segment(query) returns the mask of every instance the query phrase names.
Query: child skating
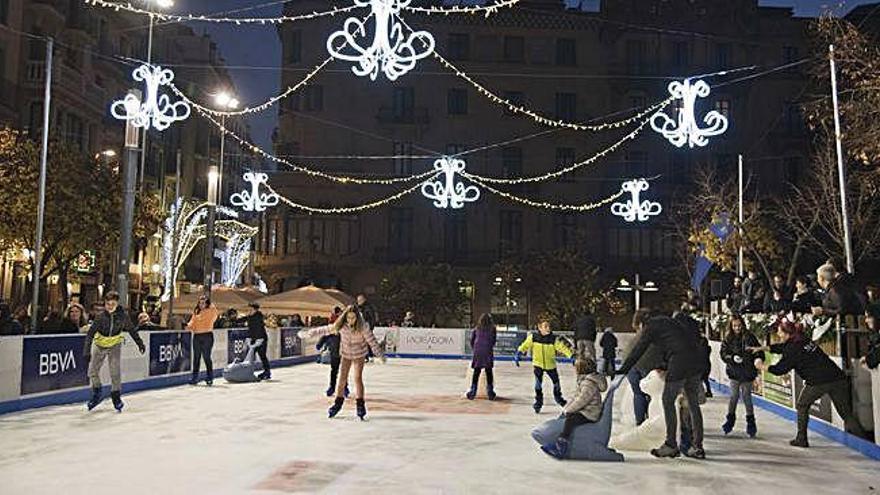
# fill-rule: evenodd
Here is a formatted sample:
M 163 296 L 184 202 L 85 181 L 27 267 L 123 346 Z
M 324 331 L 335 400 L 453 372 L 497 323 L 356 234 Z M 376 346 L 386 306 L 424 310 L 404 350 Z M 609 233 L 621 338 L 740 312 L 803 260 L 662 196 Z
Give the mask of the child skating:
M 487 385 L 487 395 L 490 400 L 495 400 L 493 367 L 494 363 L 494 346 L 496 342 L 496 329 L 490 314 L 484 314 L 480 318 L 477 328 L 473 332 L 471 336 L 471 344 L 473 351 L 473 356 L 471 365 L 473 372 L 471 387 L 466 395 L 469 400 L 473 400 L 476 396 L 481 371 L 485 370 Z
M 596 423 L 602 415 L 602 398 L 601 393 L 607 389 L 607 382 L 605 376 L 597 372 L 595 360 L 588 358 L 578 358 L 575 362 L 575 368 L 577 375 L 577 392 L 574 399 L 565 406 L 563 413 L 565 420 L 562 432 L 554 444 L 543 445 L 541 449 L 547 454 L 560 459 L 567 458 L 569 449 L 569 440 L 576 427 L 589 423 Z
M 341 360 L 340 351 L 340 336 L 337 334 L 331 334 L 321 337 L 316 346 L 317 351 L 324 349 L 328 352 L 330 359 L 330 381 L 328 389 L 326 391 L 326 396 L 331 397 L 335 393 Z M 344 397 L 349 397 L 349 390 L 346 384 L 344 391 Z M 339 311 L 342 311 L 340 307 Z
M 556 364 L 556 354 L 560 353 L 567 357 L 571 357 L 574 351 L 564 341 L 560 339 L 552 332 L 549 321 L 540 321 L 537 333 L 531 331 L 527 338 L 519 347 L 515 358 L 518 366 L 519 354 L 525 354 L 531 351 L 533 368 L 535 379 L 535 402 L 533 406 L 535 413 L 540 413 L 543 406 L 543 376 L 546 372 L 552 381 L 554 398 L 557 404 L 564 407 L 567 403 L 563 396 Z
M 336 386 L 336 400 L 327 413 L 331 419 L 341 411 L 345 398 L 344 392 L 348 381 L 349 370 L 354 370 L 357 416 L 363 420 L 367 414 L 364 397 L 363 370 L 368 350 L 372 350 L 377 357 L 384 358 L 382 350 L 370 327 L 354 306 L 348 306 L 337 321 L 329 325 L 299 332 L 300 338 L 315 337 L 336 334 L 340 336 L 340 376 Z

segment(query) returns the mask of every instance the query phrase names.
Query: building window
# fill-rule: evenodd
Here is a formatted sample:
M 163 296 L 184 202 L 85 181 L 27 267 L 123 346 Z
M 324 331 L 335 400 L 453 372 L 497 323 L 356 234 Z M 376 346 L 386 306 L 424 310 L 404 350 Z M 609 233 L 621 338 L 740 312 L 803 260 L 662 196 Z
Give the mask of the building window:
M 575 163 L 576 160 L 574 148 L 566 147 L 556 148 L 555 164 L 557 169 L 561 169 L 569 166 Z M 571 172 L 567 173 L 560 177 L 560 181 L 571 181 L 578 170 L 576 170 Z
M 394 119 L 412 119 L 414 115 L 414 88 L 410 87 L 396 87 L 393 91 L 392 111 Z
M 293 64 L 300 63 L 302 58 L 302 32 L 299 30 L 290 31 L 290 39 L 288 47 L 288 62 Z
M 577 217 L 570 213 L 558 213 L 554 215 L 553 222 L 554 243 L 557 248 L 573 248 L 576 244 Z
M 505 62 L 516 63 L 524 62 L 525 41 L 523 37 L 519 36 L 505 36 L 503 42 L 503 59 Z
M 0 0 L 0 24 L 4 24 L 4 25 L 8 24 L 8 20 L 9 0 Z
M 275 219 L 271 219 L 267 222 L 269 227 L 268 232 L 268 239 L 267 254 L 275 255 L 277 249 L 278 231 L 278 223 Z
M 797 135 L 802 133 L 805 129 L 804 118 L 800 107 L 797 103 L 787 102 L 785 105 L 784 114 L 785 132 L 791 135 Z
M 390 212 L 389 231 L 389 248 L 395 253 L 404 253 L 408 254 L 412 251 L 413 239 L 413 212 L 412 208 L 391 208 Z
M 85 142 L 85 125 L 80 117 L 69 112 L 65 117 L 63 125 L 64 125 L 63 137 L 67 142 L 71 144 L 80 151 L 84 151 L 86 149 Z
M 577 116 L 577 98 L 575 93 L 556 93 L 555 100 L 555 114 L 557 119 L 568 121 L 576 120 Z
M 323 111 L 323 86 L 317 85 L 309 85 L 304 88 L 304 111 Z
M 688 68 L 690 62 L 689 51 L 689 44 L 685 41 L 677 41 L 673 43 L 672 62 L 672 67 L 679 69 L 684 69 Z
M 799 48 L 792 46 L 783 46 L 783 64 L 789 64 L 798 61 L 799 57 Z
M 522 173 L 523 158 L 522 149 L 514 146 L 502 148 L 502 175 L 506 178 L 514 178 L 521 177 Z
M 454 259 L 457 254 L 462 253 L 467 250 L 467 233 L 466 210 L 454 210 L 449 212 L 445 217 L 444 224 L 444 239 L 445 257 L 449 260 Z
M 574 66 L 577 64 L 576 55 L 576 40 L 569 38 L 560 38 L 556 40 L 556 64 L 563 66 Z
M 285 248 L 285 255 L 292 255 L 299 254 L 301 243 L 299 242 L 300 232 L 300 225 L 298 219 L 294 218 L 286 218 L 286 236 L 287 240 Z
M 517 91 L 503 91 L 503 98 L 513 105 L 520 107 L 524 106 L 525 101 L 525 97 L 523 92 Z M 515 113 L 505 106 L 504 114 L 508 115 L 512 115 Z
M 447 109 L 449 115 L 466 115 L 468 112 L 468 108 L 467 89 L 452 88 L 448 90 L 447 97 Z
M 500 236 L 499 234 L 500 244 L 499 248 L 503 252 L 520 251 L 522 242 L 522 211 L 501 210 L 500 215 Z
M 647 100 L 646 96 L 642 95 L 631 95 L 629 98 L 629 104 L 631 109 L 641 109 L 647 107 Z
M 720 43 L 715 45 L 715 59 L 716 67 L 722 69 L 726 68 L 730 66 L 730 56 L 731 48 L 730 44 L 726 43 Z
M 730 117 L 731 103 L 729 99 L 718 99 L 715 104 L 715 110 L 725 117 L 729 119 Z
M 626 43 L 626 59 L 628 71 L 633 74 L 641 74 L 647 71 L 646 61 L 647 43 L 643 40 L 628 40 Z
M 394 173 L 399 176 L 408 176 L 412 175 L 412 142 L 393 142 L 394 168 Z
M 470 47 L 470 39 L 469 34 L 463 33 L 450 33 L 448 39 L 447 56 L 450 60 L 457 61 L 465 61 L 469 59 Z

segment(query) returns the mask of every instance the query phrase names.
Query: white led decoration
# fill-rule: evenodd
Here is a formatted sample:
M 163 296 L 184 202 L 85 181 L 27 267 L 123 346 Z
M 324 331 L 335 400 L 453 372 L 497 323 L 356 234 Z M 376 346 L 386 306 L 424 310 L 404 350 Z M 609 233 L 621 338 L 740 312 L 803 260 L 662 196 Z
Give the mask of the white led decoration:
M 461 182 L 455 182 L 455 176 L 463 172 L 466 165 L 463 160 L 450 157 L 444 157 L 435 161 L 434 169 L 443 174 L 444 180 L 429 180 L 422 184 L 421 189 L 423 195 L 428 198 L 434 200 L 434 206 L 438 208 L 448 208 L 459 209 L 463 207 L 465 202 L 474 202 L 480 198 L 480 190 L 475 186 L 466 186 Z
M 623 192 L 631 194 L 631 199 L 623 203 L 616 203 L 612 204 L 611 209 L 612 214 L 622 217 L 626 222 L 645 222 L 652 216 L 659 215 L 662 211 L 662 207 L 658 202 L 654 202 L 647 200 L 641 200 L 640 193 L 648 190 L 649 184 L 647 180 L 643 179 L 635 179 L 624 183 L 621 188 Z
M 227 241 L 225 248 L 222 252 L 221 257 L 221 283 L 226 286 L 233 287 L 249 262 L 251 243 L 251 237 L 235 233 Z
M 698 97 L 704 98 L 710 94 L 710 86 L 702 79 L 692 83 L 688 78 L 682 82 L 675 81 L 670 83 L 668 89 L 673 99 L 681 99 L 681 106 L 678 112 L 677 121 L 669 117 L 661 111 L 653 115 L 651 119 L 652 128 L 660 133 L 676 147 L 682 147 L 686 144 L 691 148 L 696 146 L 701 147 L 708 145 L 708 137 L 724 134 L 728 127 L 728 119 L 717 111 L 709 111 L 702 120 L 708 127 L 700 128 L 697 122 L 695 114 L 695 102 Z
M 401 10 L 409 5 L 412 0 L 356 0 L 355 5 L 363 7 L 370 6 L 371 15 L 365 19 L 350 17 L 343 23 L 343 29 L 330 34 L 326 44 L 328 51 L 335 59 L 356 63 L 351 69 L 356 76 L 369 76 L 370 80 L 375 80 L 380 70 L 392 82 L 415 67 L 417 61 L 431 55 L 435 46 L 435 41 L 432 35 L 426 31 L 417 31 L 406 34 L 398 14 Z M 372 40 L 368 37 L 367 22 L 373 18 Z
M 268 193 L 259 194 L 259 185 L 268 183 L 268 177 L 266 173 L 249 172 L 243 173 L 243 179 L 251 184 L 251 191 L 246 190 L 230 195 L 230 201 L 233 206 L 239 206 L 245 211 L 254 211 L 259 212 L 264 211 L 266 207 L 278 205 L 279 201 L 278 195 L 272 191 Z
M 135 81 L 144 81 L 145 89 L 143 100 L 139 99 L 136 95 L 129 93 L 121 100 L 115 101 L 111 106 L 111 113 L 116 119 L 130 121 L 133 126 L 139 128 L 147 128 L 151 126 L 156 130 L 161 131 L 169 127 L 171 123 L 186 119 L 190 113 L 190 106 L 182 100 L 172 104 L 168 95 L 159 95 L 159 87 L 170 84 L 174 77 L 173 72 L 169 69 L 163 69 L 159 66 L 141 65 L 133 71 L 132 76 Z

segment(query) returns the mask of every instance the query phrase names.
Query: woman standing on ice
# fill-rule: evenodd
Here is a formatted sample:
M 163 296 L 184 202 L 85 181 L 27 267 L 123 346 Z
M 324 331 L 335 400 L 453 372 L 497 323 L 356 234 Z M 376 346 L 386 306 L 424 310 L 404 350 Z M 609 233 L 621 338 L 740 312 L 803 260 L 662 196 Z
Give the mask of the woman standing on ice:
M 384 360 L 383 352 L 372 330 L 359 311 L 353 306 L 349 306 L 333 324 L 302 331 L 298 334 L 300 338 L 317 337 L 333 334 L 339 334 L 341 344 L 340 353 L 341 357 L 340 374 L 337 384 L 335 401 L 328 411 L 328 416 L 332 418 L 337 415 L 343 406 L 349 371 L 353 370 L 354 374 L 357 416 L 362 420 L 366 417 L 365 394 L 363 379 L 364 363 L 369 350 Z
M 753 438 L 757 435 L 757 431 L 752 400 L 753 383 L 759 373 L 755 362 L 760 360 L 760 355 L 750 351 L 749 348 L 761 346 L 758 340 L 746 327 L 742 315 L 734 314 L 728 325 L 728 332 L 721 346 L 721 357 L 727 366 L 727 374 L 730 380 L 731 393 L 726 420 L 722 427 L 725 435 L 730 433 L 733 429 L 736 421 L 736 409 L 741 396 L 746 410 L 747 434 Z
M 496 329 L 490 314 L 485 313 L 480 317 L 477 328 L 473 332 L 471 336 L 471 344 L 473 351 L 473 356 L 471 366 L 473 369 L 473 376 L 470 390 L 466 395 L 469 400 L 473 400 L 476 395 L 481 371 L 485 370 L 487 383 L 487 395 L 490 401 L 495 399 L 493 366 L 494 362 L 494 346 L 496 342 Z
M 213 329 L 219 316 L 217 308 L 211 304 L 210 298 L 206 295 L 201 295 L 187 327 L 193 334 L 193 364 L 190 385 L 197 385 L 199 376 L 201 359 L 204 359 L 206 367 L 206 384 L 210 387 L 213 383 L 213 366 L 211 356 L 214 342 Z

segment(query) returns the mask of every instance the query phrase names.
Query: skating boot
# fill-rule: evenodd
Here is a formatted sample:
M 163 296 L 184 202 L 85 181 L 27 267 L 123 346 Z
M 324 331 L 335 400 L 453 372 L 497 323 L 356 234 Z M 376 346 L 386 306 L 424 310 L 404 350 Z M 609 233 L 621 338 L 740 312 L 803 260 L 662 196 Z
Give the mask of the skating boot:
M 92 389 L 92 393 L 91 398 L 88 402 L 87 407 L 89 411 L 93 410 L 103 399 L 102 394 L 102 390 L 99 386 Z
M 703 460 L 706 456 L 704 449 L 699 447 L 692 446 L 687 449 L 683 449 L 682 451 L 686 457 Z
M 567 439 L 559 438 L 555 443 L 551 443 L 541 446 L 542 451 L 551 456 L 559 460 L 562 460 L 566 458 L 568 453 L 569 443 Z
M 564 407 L 566 406 L 567 402 L 564 398 L 562 394 L 561 387 L 557 386 L 555 386 L 553 392 L 555 401 L 559 406 Z
M 210 376 L 208 376 L 205 381 L 206 385 L 210 388 L 213 384 L 213 378 Z
M 111 397 L 114 407 L 118 412 L 122 412 L 124 405 L 123 401 L 121 399 L 121 393 L 118 391 L 111 391 Z
M 333 418 L 339 413 L 343 406 L 344 398 L 340 397 L 337 397 L 333 405 L 329 408 L 328 413 L 329 418 Z
M 356 399 L 356 413 L 359 418 L 363 421 L 367 413 L 364 399 Z
M 746 418 L 747 423 L 746 430 L 747 433 L 750 438 L 755 438 L 757 434 L 757 427 L 754 415 L 747 415 Z
M 736 418 L 735 414 L 727 414 L 725 423 L 722 425 L 722 429 L 725 435 L 729 434 L 734 429 Z
M 677 447 L 670 445 L 664 442 L 659 448 L 653 449 L 649 452 L 654 456 L 660 458 L 675 458 L 680 456 L 681 452 Z
M 189 385 L 193 386 L 197 385 L 198 381 L 198 375 L 193 375 L 195 376 L 192 376 L 189 382 Z
M 264 371 L 258 375 L 258 378 L 260 381 L 267 380 L 271 379 L 271 373 L 267 371 Z
M 805 448 L 809 448 L 809 443 L 806 436 L 802 436 L 798 435 L 797 437 L 789 442 L 790 446 Z
M 466 398 L 469 400 L 474 400 L 477 392 L 477 386 L 474 382 L 474 384 L 472 384 L 470 389 L 466 394 Z
M 533 405 L 533 408 L 536 414 L 540 414 L 543 404 L 543 394 L 542 392 L 539 388 L 536 392 L 535 401 Z
M 497 397 L 496 393 L 494 391 L 494 386 L 492 385 L 488 385 L 487 388 L 487 396 L 490 401 L 494 401 Z
M 332 397 L 335 391 L 335 386 L 331 385 L 332 386 L 329 386 L 325 393 L 327 397 Z

